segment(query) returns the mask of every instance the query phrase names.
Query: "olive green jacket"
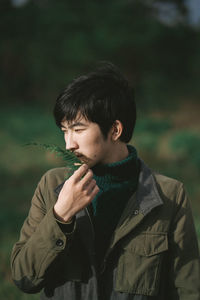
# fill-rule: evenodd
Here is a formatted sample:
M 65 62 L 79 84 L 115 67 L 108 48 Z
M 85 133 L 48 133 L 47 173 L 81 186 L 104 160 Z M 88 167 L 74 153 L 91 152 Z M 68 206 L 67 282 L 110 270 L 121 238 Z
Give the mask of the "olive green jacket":
M 36 293 L 42 290 L 41 299 L 72 300 L 160 300 L 200 300 L 200 272 L 199 253 L 190 205 L 183 186 L 179 181 L 154 173 L 142 162 L 141 169 L 137 191 L 129 200 L 122 214 L 116 229 L 112 237 L 100 270 L 97 272 L 95 259 L 94 242 L 94 233 L 92 219 L 88 208 L 81 211 L 76 215 L 72 231 L 68 234 L 67 226 L 63 226 L 56 221 L 53 212 L 53 208 L 64 180 L 66 168 L 59 168 L 48 171 L 41 179 L 34 194 L 29 214 L 22 227 L 19 240 L 14 246 L 11 257 L 12 277 L 17 286 L 23 291 L 29 293 Z

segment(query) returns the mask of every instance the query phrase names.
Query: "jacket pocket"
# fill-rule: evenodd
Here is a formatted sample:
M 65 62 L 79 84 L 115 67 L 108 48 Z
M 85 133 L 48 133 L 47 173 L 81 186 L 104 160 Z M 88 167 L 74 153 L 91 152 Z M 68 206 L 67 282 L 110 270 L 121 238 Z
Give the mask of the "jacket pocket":
M 128 239 L 123 241 L 122 248 L 122 254 L 119 259 L 117 270 L 116 279 L 116 290 L 120 292 L 124 292 L 131 293 L 147 295 L 152 296 L 157 294 L 159 286 L 160 280 L 160 274 L 162 262 L 165 253 L 168 249 L 168 243 L 167 234 L 163 233 L 152 233 L 146 232 L 134 237 Z

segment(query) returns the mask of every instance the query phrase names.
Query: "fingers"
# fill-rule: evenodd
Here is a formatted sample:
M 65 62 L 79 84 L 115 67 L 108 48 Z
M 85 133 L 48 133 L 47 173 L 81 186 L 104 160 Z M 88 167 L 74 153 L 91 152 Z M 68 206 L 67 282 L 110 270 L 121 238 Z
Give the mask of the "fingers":
M 89 168 L 88 165 L 84 164 L 79 168 L 79 169 L 75 171 L 73 175 L 70 177 L 73 178 L 75 181 L 76 182 L 80 181 L 83 176 L 87 173 Z
M 92 180 L 93 176 L 93 172 L 90 170 L 88 170 L 87 174 L 82 178 L 80 183 L 81 183 L 83 189 L 85 189 Z
M 95 187 L 96 186 L 96 182 L 93 178 L 87 186 L 87 190 L 88 194 L 92 194 L 91 193 Z
M 82 189 L 86 190 L 87 195 L 89 195 L 92 200 L 99 191 L 99 188 L 96 183 L 96 181 L 97 180 L 93 179 L 93 172 L 89 169 L 86 174 L 81 180 L 80 182 L 82 187 Z
M 90 195 L 91 199 L 92 199 L 97 195 L 99 191 L 99 187 L 96 185 L 92 191 Z
M 90 200 L 94 198 L 99 191 L 99 189 L 97 185 L 95 180 L 93 178 L 93 174 L 92 170 L 89 169 L 88 165 L 84 164 L 75 172 L 74 173 L 71 177 L 76 185 L 78 182 L 79 187 L 85 194 L 86 195 L 90 197 Z

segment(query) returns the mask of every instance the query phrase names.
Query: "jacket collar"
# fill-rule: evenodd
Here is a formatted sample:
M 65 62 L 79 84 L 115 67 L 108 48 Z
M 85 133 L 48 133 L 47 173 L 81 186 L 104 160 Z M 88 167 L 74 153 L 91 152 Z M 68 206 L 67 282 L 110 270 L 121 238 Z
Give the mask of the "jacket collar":
M 137 188 L 136 195 L 136 200 L 138 204 L 141 213 L 144 215 L 148 214 L 152 209 L 158 206 L 163 204 L 163 200 L 162 200 L 158 191 L 157 184 L 154 177 L 153 173 L 149 167 L 141 160 L 140 159 L 141 167 L 141 171 L 139 177 L 138 190 Z
M 128 213 L 129 217 L 131 212 L 135 215 L 141 214 L 145 216 L 146 215 L 154 208 L 158 206 L 163 204 L 163 202 L 160 196 L 157 188 L 155 179 L 151 170 L 141 159 L 140 162 L 140 172 L 137 191 L 133 194 L 128 203 L 122 215 L 122 219 L 126 218 Z M 54 191 L 58 195 L 60 192 L 63 186 L 65 181 L 64 181 L 56 187 Z
M 164 204 L 159 194 L 154 176 L 150 168 L 141 160 L 140 161 L 141 166 L 139 178 L 138 187 L 136 191 L 129 200 L 124 210 L 117 226 L 111 242 L 111 248 L 116 244 L 118 240 L 122 238 L 126 235 L 138 225 L 144 218 L 147 215 L 155 208 Z

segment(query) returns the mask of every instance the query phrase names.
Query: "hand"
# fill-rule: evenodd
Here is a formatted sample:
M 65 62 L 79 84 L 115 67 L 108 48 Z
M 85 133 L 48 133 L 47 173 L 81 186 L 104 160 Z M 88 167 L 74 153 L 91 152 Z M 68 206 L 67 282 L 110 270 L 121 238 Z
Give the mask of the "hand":
M 81 210 L 88 205 L 92 201 L 99 191 L 98 187 L 95 180 L 93 178 L 93 173 L 85 163 L 77 170 L 74 173 L 65 183 L 60 193 L 57 201 L 54 207 L 54 213 L 56 217 L 60 220 L 64 222 L 68 222 L 77 212 Z

